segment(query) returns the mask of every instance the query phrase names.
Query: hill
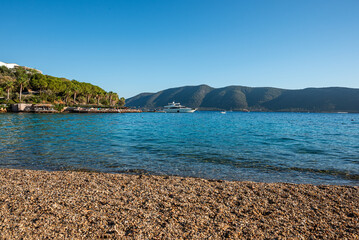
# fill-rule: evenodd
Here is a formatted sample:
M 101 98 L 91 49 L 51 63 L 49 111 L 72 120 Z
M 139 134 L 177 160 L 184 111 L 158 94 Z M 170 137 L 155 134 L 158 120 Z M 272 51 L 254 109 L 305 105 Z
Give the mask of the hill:
M 42 74 L 41 71 L 31 68 L 8 63 L 0 62 L 0 104 L 9 104 L 21 102 L 32 103 L 50 103 L 71 106 L 83 105 L 108 106 L 123 106 L 125 99 L 123 98 L 119 98 L 118 94 L 113 92 L 108 92 L 97 86 L 84 82 L 79 82 L 75 80 L 71 80 Z
M 230 110 L 239 111 L 243 110 L 258 111 L 288 111 L 311 112 L 359 112 L 359 89 L 346 88 L 340 87 L 318 88 L 309 88 L 297 90 L 289 90 L 277 88 L 265 87 L 259 87 L 231 86 L 220 88 L 213 88 L 207 85 L 200 85 L 198 86 L 187 86 L 168 89 L 154 93 L 142 93 L 126 100 L 126 106 L 153 109 L 157 109 L 162 107 L 173 101 L 179 102 L 183 105 L 201 110 Z

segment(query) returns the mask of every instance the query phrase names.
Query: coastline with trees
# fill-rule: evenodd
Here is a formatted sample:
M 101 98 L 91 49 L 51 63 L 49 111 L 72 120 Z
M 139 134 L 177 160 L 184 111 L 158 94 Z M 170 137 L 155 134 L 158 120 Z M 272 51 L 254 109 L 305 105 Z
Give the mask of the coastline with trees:
M 119 109 L 124 108 L 125 102 L 125 98 L 121 97 L 116 93 L 111 91 L 107 92 L 101 88 L 92 84 L 75 80 L 70 80 L 65 78 L 61 78 L 42 74 L 39 70 L 18 66 L 13 68 L 9 68 L 5 66 L 0 66 L 0 104 L 10 110 L 10 105 L 23 103 L 26 104 L 52 104 L 57 111 L 61 111 L 67 107 L 87 109 L 92 108 L 102 109 L 106 108 L 111 109 Z

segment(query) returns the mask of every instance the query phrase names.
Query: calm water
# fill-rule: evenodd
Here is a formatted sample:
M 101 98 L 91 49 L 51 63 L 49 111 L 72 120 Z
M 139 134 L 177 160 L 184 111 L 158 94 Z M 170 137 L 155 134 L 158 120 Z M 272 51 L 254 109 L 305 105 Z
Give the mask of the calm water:
M 140 114 L 0 114 L 0 167 L 54 170 L 90 170 L 115 173 L 145 173 L 178 175 L 230 180 L 249 180 L 253 181 L 359 185 L 359 114 L 267 113 L 244 113 L 230 112 L 223 114 L 216 112 L 197 112 L 193 114 L 144 113 Z

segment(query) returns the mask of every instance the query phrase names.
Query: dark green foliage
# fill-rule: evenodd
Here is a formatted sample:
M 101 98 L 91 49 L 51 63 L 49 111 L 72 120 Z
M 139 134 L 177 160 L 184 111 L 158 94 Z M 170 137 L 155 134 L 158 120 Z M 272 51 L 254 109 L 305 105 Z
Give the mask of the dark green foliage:
M 7 100 L 4 98 L 0 98 L 0 104 L 9 104 L 7 105 L 12 104 L 16 103 L 12 100 Z
M 235 87 L 227 87 L 223 88 L 215 89 L 208 93 L 204 99 L 203 104 L 202 102 L 201 107 L 208 109 L 214 108 L 217 109 L 228 109 L 237 110 L 244 109 L 248 107 L 245 94 L 241 91 L 241 87 Z
M 255 88 L 239 86 L 232 86 L 215 89 L 205 85 L 198 86 L 189 86 L 164 90 L 156 93 L 143 93 L 128 99 L 126 105 L 129 106 L 147 108 L 160 108 L 166 105 L 170 102 L 175 101 L 187 106 L 204 110 L 242 110 L 247 109 L 253 111 L 290 111 L 313 112 L 359 112 L 359 89 L 341 88 L 311 88 L 299 90 L 287 90 L 283 89 L 262 87 L 263 88 Z
M 201 85 L 199 86 L 189 86 L 178 88 L 173 88 L 161 91 L 157 93 L 151 94 L 153 93 L 143 93 L 127 100 L 127 106 L 143 107 L 150 108 L 155 108 L 160 107 L 166 105 L 170 102 L 174 101 L 179 102 L 184 105 L 191 107 L 195 107 L 201 105 L 204 98 L 209 92 L 214 89 L 206 85 Z
M 34 95 L 30 97 L 28 99 L 27 97 L 27 102 L 36 103 L 41 103 L 42 101 L 41 97 L 37 95 Z
M 55 104 L 54 107 L 54 109 L 60 112 L 61 112 L 61 110 L 66 106 L 63 104 Z
M 74 105 L 79 104 L 86 104 L 101 105 L 102 101 L 113 106 L 123 106 L 124 101 L 120 101 L 117 93 L 110 92 L 108 93 L 99 87 L 89 83 L 79 82 L 75 80 L 70 81 L 70 80 L 63 78 L 59 78 L 47 75 L 43 75 L 35 70 L 19 67 L 12 69 L 2 66 L 0 69 L 0 96 L 9 96 L 8 103 L 9 101 L 34 103 L 47 102 L 58 104 Z M 110 101 L 104 101 L 105 98 L 112 100 Z
M 33 90 L 37 90 L 42 91 L 46 89 L 47 89 L 48 85 L 48 81 L 46 77 L 42 74 L 37 73 L 32 76 L 30 80 L 30 85 L 32 86 Z
M 335 87 L 329 88 L 311 88 L 300 90 L 288 90 L 278 97 L 274 99 L 263 104 L 266 108 L 276 111 L 298 111 L 321 112 L 359 112 L 359 89 L 355 89 Z
M 109 100 L 105 98 L 103 99 L 101 99 L 100 102 L 102 105 L 109 105 Z
M 11 70 L 4 66 L 0 66 L 0 74 L 6 76 L 14 76 L 14 74 Z
M 121 97 L 119 100 L 119 107 L 123 107 L 125 104 L 125 98 Z

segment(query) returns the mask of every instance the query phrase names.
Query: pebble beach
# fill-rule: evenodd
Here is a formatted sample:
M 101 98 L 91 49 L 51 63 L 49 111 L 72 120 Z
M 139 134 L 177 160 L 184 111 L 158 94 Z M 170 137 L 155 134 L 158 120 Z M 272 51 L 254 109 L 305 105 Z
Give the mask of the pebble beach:
M 359 186 L 312 185 L 300 184 L 243 182 L 186 178 L 173 176 L 134 175 L 87 172 L 58 171 L 56 172 L 8 169 L 0 169 L 0 239 L 96 239 L 100 238 L 119 239 L 239 239 L 243 238 L 248 239 L 359 239 Z

